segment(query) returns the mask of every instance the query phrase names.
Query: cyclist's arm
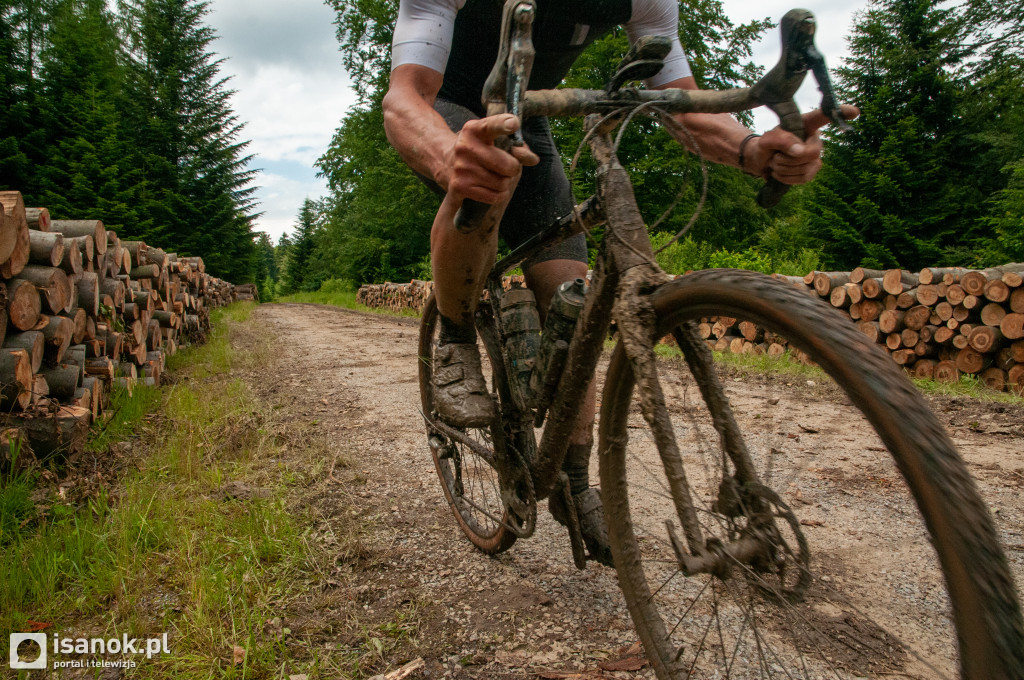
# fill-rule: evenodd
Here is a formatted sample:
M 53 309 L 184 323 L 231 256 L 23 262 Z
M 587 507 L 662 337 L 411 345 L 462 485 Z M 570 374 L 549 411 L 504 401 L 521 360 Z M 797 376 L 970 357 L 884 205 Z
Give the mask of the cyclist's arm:
M 821 167 L 822 142 L 817 131 L 831 121 L 818 110 L 814 110 L 803 115 L 807 138 L 802 143 L 796 136 L 777 127 L 760 136 L 749 139 L 743 149 L 743 171 L 763 177 L 772 176 L 787 184 L 799 184 L 811 181 Z M 682 114 L 676 118 L 686 126 L 697 140 L 702 154 L 707 160 L 740 168 L 739 146 L 752 133 L 729 114 Z M 656 89 L 672 88 L 698 89 L 694 77 L 687 77 L 660 85 Z M 841 108 L 846 119 L 854 119 L 860 112 L 854 107 L 845 105 Z M 677 136 L 677 141 L 693 152 L 692 143 L 684 136 Z
M 415 64 L 403 64 L 392 70 L 389 89 L 383 100 L 384 127 L 388 139 L 410 168 L 422 175 L 433 179 L 447 191 L 448 177 L 444 151 L 452 145 L 456 136 L 433 107 L 434 102 L 443 80 L 442 74 L 430 68 Z

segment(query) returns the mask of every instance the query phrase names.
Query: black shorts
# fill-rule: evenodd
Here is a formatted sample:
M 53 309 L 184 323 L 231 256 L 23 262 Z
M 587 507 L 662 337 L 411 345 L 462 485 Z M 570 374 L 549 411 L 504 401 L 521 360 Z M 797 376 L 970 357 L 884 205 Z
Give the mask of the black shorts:
M 540 159 L 539 165 L 523 167 L 521 178 L 500 224 L 499 234 L 508 246 L 514 249 L 561 217 L 570 213 L 576 204 L 546 117 L 526 119 L 523 128 L 523 136 L 530 148 Z M 560 259 L 589 262 L 585 236 L 578 234 L 539 253 L 523 265 L 524 270 L 535 264 L 546 261 Z M 472 111 L 458 104 L 438 98 L 434 107 L 453 131 L 459 131 L 468 120 L 479 118 Z M 420 175 L 421 179 L 434 191 L 443 197 L 444 192 L 433 180 Z

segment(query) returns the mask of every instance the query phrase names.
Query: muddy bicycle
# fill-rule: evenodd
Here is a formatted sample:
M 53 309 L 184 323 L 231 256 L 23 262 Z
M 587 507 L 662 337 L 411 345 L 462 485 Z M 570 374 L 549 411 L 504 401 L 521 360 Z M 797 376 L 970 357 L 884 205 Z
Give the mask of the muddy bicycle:
M 431 365 L 439 334 L 437 306 L 429 299 L 421 321 L 419 379 L 429 446 L 448 502 L 462 531 L 484 553 L 500 553 L 536 530 L 538 500 L 570 492 L 560 471 L 581 401 L 594 378 L 612 321 L 619 339 L 610 359 L 600 406 L 598 452 L 602 495 L 618 582 L 650 663 L 659 678 L 1024 678 L 1024 626 L 1012 576 L 991 518 L 953 444 L 918 392 L 891 360 L 831 308 L 785 282 L 743 270 L 707 270 L 672 280 L 658 266 L 626 172 L 618 162 L 613 130 L 636 115 L 737 112 L 766 104 L 794 134 L 804 129 L 792 97 L 807 71 L 813 71 L 823 92 L 823 112 L 837 111 L 823 63 L 813 46 L 814 18 L 800 9 L 782 19 L 783 54 L 778 65 L 752 88 L 719 92 L 630 89 L 623 84 L 655 74 L 666 45 L 646 38 L 633 46 L 606 90 L 529 91 L 531 0 L 507 1 L 501 51 L 484 93 L 489 115 L 506 111 L 522 116 L 586 116 L 587 142 L 598 165 L 598 194 L 494 265 L 475 319 L 497 415 L 487 428 L 459 429 L 440 421 L 433 406 Z M 767 401 L 735 393 L 734 380 L 772 382 L 750 377 L 708 347 L 696 324 L 707 316 L 744 321 L 806 355 L 839 398 L 829 400 L 835 429 L 846 435 L 851 471 L 820 467 L 822 454 L 793 434 L 799 415 L 769 410 Z M 518 322 L 515 311 L 528 291 L 503 289 L 502 276 L 541 249 L 601 223 L 606 225 L 591 282 L 568 282 L 560 292 L 573 310 L 541 328 Z M 573 558 L 581 569 L 587 560 L 578 520 L 570 509 L 568 523 Z M 844 501 L 824 507 L 814 499 L 839 485 Z M 759 198 L 765 205 L 777 200 L 786 188 L 769 183 Z M 679 357 L 664 359 L 655 345 L 668 336 Z

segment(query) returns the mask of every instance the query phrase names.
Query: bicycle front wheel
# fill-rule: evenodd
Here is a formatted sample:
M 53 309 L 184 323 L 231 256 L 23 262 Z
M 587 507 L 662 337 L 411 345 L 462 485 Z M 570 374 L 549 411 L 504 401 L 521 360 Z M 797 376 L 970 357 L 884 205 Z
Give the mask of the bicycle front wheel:
M 685 358 L 658 360 L 658 379 L 665 397 L 657 415 L 663 424 L 650 428 L 633 397 L 634 373 L 621 345 L 614 353 L 605 386 L 600 424 L 601 480 L 614 558 L 628 608 L 659 678 L 938 678 L 1003 679 L 1024 677 L 1024 627 L 1011 575 L 990 516 L 951 441 L 918 392 L 895 365 L 845 318 L 788 284 L 750 271 L 708 270 L 676 280 L 652 294 L 660 337 L 672 334 L 687 347 Z M 686 340 L 698 337 L 696 321 L 712 316 L 754 332 L 780 359 L 739 359 Z M 694 377 L 707 369 L 717 376 L 726 400 L 711 399 Z M 685 531 L 688 509 L 705 542 L 696 551 Z M 698 551 L 710 556 L 716 567 L 695 572 L 688 556 Z M 823 393 L 822 403 L 812 402 L 793 385 Z M 756 536 L 761 548 L 729 551 Z M 721 434 L 730 427 L 742 433 L 742 442 Z
M 512 546 L 517 537 L 508 527 L 508 513 L 501 496 L 501 482 L 497 471 L 485 457 L 494 453 L 495 438 L 503 433 L 489 427 L 455 430 L 444 432 L 428 427 L 428 440 L 436 470 L 441 481 L 445 497 L 451 508 L 459 526 L 472 543 L 483 552 L 491 554 L 502 552 Z M 432 367 L 440 330 L 438 321 L 439 315 L 433 295 L 427 301 L 421 320 L 419 344 L 419 383 L 423 413 L 436 420 L 433 398 Z M 493 356 L 484 343 L 480 341 L 485 379 L 497 395 L 493 365 L 501 360 L 500 355 Z

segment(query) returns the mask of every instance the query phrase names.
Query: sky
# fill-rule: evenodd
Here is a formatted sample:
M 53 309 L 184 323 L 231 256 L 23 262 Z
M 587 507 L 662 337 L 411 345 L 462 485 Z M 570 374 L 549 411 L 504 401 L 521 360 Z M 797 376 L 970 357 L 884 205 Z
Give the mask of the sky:
M 313 162 L 325 152 L 336 129 L 355 99 L 338 50 L 333 11 L 320 0 L 212 0 L 207 20 L 219 37 L 211 47 L 223 59 L 222 74 L 231 77 L 229 87 L 237 92 L 232 99 L 233 110 L 246 125 L 241 136 L 251 141 L 248 151 L 254 155 L 252 167 L 262 171 L 256 177 L 258 209 L 264 214 L 256 222 L 256 230 L 267 232 L 276 243 L 283 232 L 291 232 L 302 203 L 307 198 L 317 199 L 327 193 L 326 183 L 317 177 Z M 844 36 L 850 31 L 854 12 L 866 6 L 867 0 L 804 0 L 802 6 L 814 12 L 818 19 L 817 45 L 833 67 L 847 52 Z M 722 0 L 725 12 L 736 24 L 767 16 L 777 22 L 796 0 Z M 769 67 L 778 59 L 778 32 L 771 32 L 755 47 L 754 60 Z M 813 108 L 820 100 L 810 77 L 796 98 L 802 109 Z M 770 113 L 756 116 L 755 125 L 761 131 L 775 125 Z

